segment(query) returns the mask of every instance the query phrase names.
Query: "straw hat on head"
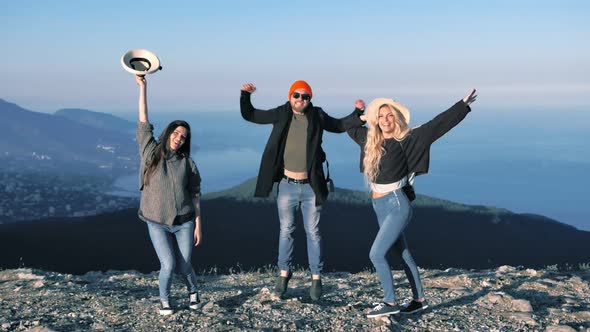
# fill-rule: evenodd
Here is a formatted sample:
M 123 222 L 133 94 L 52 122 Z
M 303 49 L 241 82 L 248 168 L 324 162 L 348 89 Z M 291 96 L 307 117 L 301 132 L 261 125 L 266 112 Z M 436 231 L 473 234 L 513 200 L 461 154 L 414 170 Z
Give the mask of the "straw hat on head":
M 397 102 L 392 99 L 386 98 L 376 98 L 368 105 L 366 114 L 373 113 L 378 114 L 379 108 L 384 105 L 388 105 L 392 107 L 401 113 L 407 125 L 409 126 L 410 120 L 410 111 L 403 105 Z
M 157 71 L 162 69 L 159 58 L 153 53 L 149 51 L 141 49 L 134 49 L 125 53 L 121 58 L 121 63 L 124 69 L 129 72 L 138 76 L 142 76 L 153 73 Z

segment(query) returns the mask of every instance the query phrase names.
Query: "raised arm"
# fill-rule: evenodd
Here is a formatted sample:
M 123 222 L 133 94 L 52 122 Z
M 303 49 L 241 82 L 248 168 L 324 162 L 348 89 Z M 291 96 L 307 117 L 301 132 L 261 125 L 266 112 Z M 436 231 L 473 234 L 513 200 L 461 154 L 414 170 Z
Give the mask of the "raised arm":
M 436 116 L 435 118 L 419 127 L 415 128 L 413 131 L 426 140 L 428 144 L 431 144 L 438 139 L 462 121 L 471 110 L 469 105 L 475 101 L 477 97 L 475 89 L 472 89 L 464 98 L 453 105 L 452 107 Z
M 153 126 L 148 121 L 146 94 L 146 87 L 147 83 L 144 77 L 135 76 L 135 80 L 139 87 L 139 100 L 138 104 L 139 120 L 136 136 L 136 140 L 139 147 L 139 153 L 141 161 L 140 164 L 140 184 L 139 189 L 142 190 L 144 185 L 143 179 L 148 163 L 151 162 L 151 157 L 153 154 L 157 143 L 153 136 Z
M 366 122 L 366 115 L 362 114 L 365 109 L 365 104 L 363 100 L 360 99 L 355 101 L 355 110 L 358 109 L 361 114 L 359 117 L 362 122 L 359 126 L 353 127 L 347 130 L 347 134 L 359 145 L 363 148 L 366 141 L 367 131 L 367 127 L 363 126 Z
M 135 76 L 136 83 L 138 84 L 139 88 L 139 100 L 138 104 L 139 116 L 139 122 L 143 123 L 148 122 L 147 104 L 146 89 L 147 83 L 145 77 Z
M 241 114 L 244 119 L 250 122 L 261 124 L 268 124 L 276 122 L 277 116 L 277 112 L 276 108 L 269 110 L 261 110 L 254 108 L 251 102 L 251 94 L 256 91 L 256 87 L 251 82 L 246 84 L 242 85 L 241 89 L 240 106 Z
M 135 80 L 139 87 L 139 98 L 138 105 L 139 121 L 136 138 L 139 146 L 140 157 L 143 159 L 151 155 L 156 145 L 156 142 L 153 136 L 153 126 L 149 123 L 147 107 L 147 83 L 145 77 L 135 76 Z
M 353 112 L 347 116 L 343 118 L 337 119 L 330 116 L 322 110 L 320 108 L 320 119 L 322 123 L 322 127 L 327 131 L 335 133 L 341 133 L 350 129 L 362 126 L 365 123 L 363 114 L 365 106 L 364 101 L 359 99 L 355 103 L 355 108 Z

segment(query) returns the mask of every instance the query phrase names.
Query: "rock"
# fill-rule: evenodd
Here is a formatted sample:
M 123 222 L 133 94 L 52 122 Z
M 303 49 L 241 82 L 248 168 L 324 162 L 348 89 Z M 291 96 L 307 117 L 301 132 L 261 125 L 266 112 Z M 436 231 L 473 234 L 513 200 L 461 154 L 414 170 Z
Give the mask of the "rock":
M 31 270 L 22 270 L 22 272 L 17 273 L 16 277 L 19 279 L 24 280 L 40 280 L 44 279 L 44 276 L 42 276 L 36 275 L 31 272 Z
M 532 306 L 529 301 L 520 299 L 515 299 L 517 300 L 512 300 L 512 310 L 519 312 L 533 312 L 533 310 Z
M 502 292 L 492 292 L 487 294 L 483 297 L 477 300 L 476 303 L 485 307 L 489 308 L 493 308 L 497 310 L 511 311 L 527 313 L 534 311 L 529 301 L 520 299 L 514 299 L 509 295 Z
M 105 324 L 98 322 L 94 322 L 96 323 L 93 323 L 91 327 L 92 327 L 93 330 L 107 330 L 108 328 Z
M 573 298 L 568 296 L 569 297 L 564 297 L 563 299 L 566 304 L 575 304 L 576 302 L 577 301 Z
M 576 332 L 576 330 L 569 326 L 563 325 L 550 325 L 552 326 L 548 326 L 545 331 L 548 332 Z
M 480 284 L 483 287 L 490 287 L 492 286 L 492 282 L 491 284 L 490 281 L 486 279 L 486 280 L 481 281 Z
M 462 296 L 467 295 L 471 293 L 471 291 L 469 288 L 463 287 L 459 286 L 461 287 L 456 287 L 449 290 L 450 294 L 454 295 L 455 296 Z
M 578 311 L 580 312 L 575 312 L 570 315 L 581 321 L 586 321 L 590 322 L 590 311 Z
M 43 287 L 44 285 L 44 281 L 42 280 L 37 280 L 39 281 L 35 281 L 32 285 L 32 287 L 36 289 L 39 288 Z
M 98 271 L 90 271 L 88 272 L 82 276 L 81 275 L 82 280 L 83 280 L 89 283 L 95 283 L 99 281 L 104 279 L 104 275 L 102 272 Z
M 514 267 L 506 265 L 502 266 L 500 266 L 496 271 L 500 273 L 503 273 L 512 272 L 516 270 Z
M 213 309 L 215 304 L 212 302 L 207 302 L 202 308 L 203 311 L 208 311 Z

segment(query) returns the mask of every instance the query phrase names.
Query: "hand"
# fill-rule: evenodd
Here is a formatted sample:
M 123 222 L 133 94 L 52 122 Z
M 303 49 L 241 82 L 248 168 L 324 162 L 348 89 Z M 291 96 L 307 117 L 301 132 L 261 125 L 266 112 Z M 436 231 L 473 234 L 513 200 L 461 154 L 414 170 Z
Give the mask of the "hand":
M 470 93 L 463 98 L 464 103 L 468 106 L 475 101 L 477 97 L 476 92 L 476 88 L 472 89 Z
M 201 229 L 200 216 L 196 218 L 195 222 L 194 241 L 194 245 L 195 247 L 199 245 L 201 242 L 202 235 L 201 233 Z
M 366 119 L 366 115 L 362 114 L 364 115 L 361 115 L 359 116 L 360 120 L 366 122 L 367 120 Z
M 246 92 L 253 93 L 256 91 L 256 88 L 253 83 L 249 83 L 242 85 L 241 90 Z
M 361 99 L 359 99 L 355 101 L 355 108 L 357 108 L 363 111 L 365 110 L 365 102 Z
M 147 83 L 145 77 L 146 76 L 140 76 L 136 75 L 135 78 L 136 83 L 141 87 L 139 88 L 143 88 L 145 87 Z

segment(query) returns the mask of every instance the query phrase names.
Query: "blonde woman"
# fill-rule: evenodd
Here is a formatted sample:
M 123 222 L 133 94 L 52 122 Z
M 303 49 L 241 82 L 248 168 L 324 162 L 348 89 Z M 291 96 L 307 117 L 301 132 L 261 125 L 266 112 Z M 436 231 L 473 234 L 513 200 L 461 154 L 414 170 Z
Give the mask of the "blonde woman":
M 373 207 L 377 217 L 379 229 L 370 252 L 370 257 L 384 291 L 383 301 L 376 304 L 367 317 L 387 316 L 399 313 L 408 314 L 424 310 L 427 306 L 418 269 L 409 251 L 405 240 L 404 231 L 412 216 L 412 207 L 402 188 L 410 181 L 409 176 L 428 173 L 430 145 L 463 120 L 470 111 L 469 105 L 476 100 L 475 88 L 469 94 L 450 108 L 422 126 L 409 128 L 410 112 L 405 106 L 391 99 L 379 98 L 372 101 L 361 119 L 368 123 L 368 127 L 358 127 L 348 130 L 349 136 L 361 146 L 362 152 L 361 170 L 371 191 Z M 402 308 L 396 304 L 393 281 L 390 266 L 385 255 L 393 247 L 396 255 L 400 256 L 403 267 L 412 289 L 413 300 Z M 364 102 L 357 100 L 356 108 L 364 109 Z

